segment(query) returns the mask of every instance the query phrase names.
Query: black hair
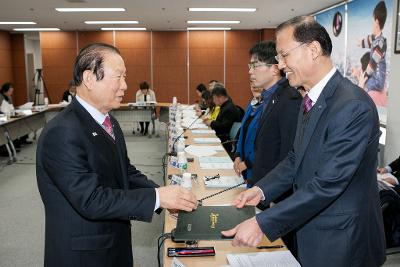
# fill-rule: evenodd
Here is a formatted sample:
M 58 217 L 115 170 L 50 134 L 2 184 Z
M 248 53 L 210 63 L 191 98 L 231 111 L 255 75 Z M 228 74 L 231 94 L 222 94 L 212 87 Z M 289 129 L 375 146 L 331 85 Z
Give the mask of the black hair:
M 11 89 L 9 88 L 13 88 L 13 87 L 12 83 L 6 82 L 8 83 L 5 83 L 2 85 L 0 93 L 2 94 L 6 93 Z
M 284 29 L 289 27 L 293 27 L 293 39 L 298 42 L 303 43 L 310 43 L 316 40 L 320 45 L 322 50 L 322 54 L 326 56 L 330 56 L 332 51 L 332 42 L 330 37 L 328 33 L 324 27 L 317 22 L 316 22 L 314 18 L 310 16 L 298 16 L 280 24 L 276 29 L 277 34 Z
M 214 104 L 211 92 L 207 90 L 206 90 L 202 92 L 201 97 L 202 98 L 204 102 L 208 109 L 209 108 L 211 111 L 215 106 L 215 104 Z
M 201 94 L 202 92 L 207 90 L 207 87 L 202 83 L 201 83 L 197 85 L 196 90 L 200 92 Z
M 377 19 L 379 24 L 380 29 L 382 30 L 385 24 L 387 16 L 387 10 L 386 5 L 384 1 L 380 1 L 375 7 L 373 13 L 374 20 L 375 19 Z
M 104 79 L 104 65 L 103 67 L 104 59 L 104 54 L 107 52 L 115 53 L 120 55 L 119 50 L 115 47 L 107 44 L 101 43 L 95 43 L 87 46 L 81 49 L 75 61 L 73 72 L 73 77 L 74 85 L 78 86 L 81 85 L 83 78 L 83 72 L 87 70 L 91 70 L 96 76 L 97 81 Z
M 277 54 L 276 47 L 276 43 L 272 41 L 263 41 L 254 45 L 249 51 L 250 55 L 255 57 L 258 61 L 263 62 L 267 64 L 278 64 L 277 59 L 276 61 L 275 57 Z M 280 75 L 284 77 L 284 73 L 283 70 L 280 70 Z
M 218 85 L 214 87 L 212 91 L 212 96 L 223 96 L 228 97 L 227 91 L 223 86 L 219 85 Z
M 148 83 L 145 81 L 139 84 L 140 91 L 141 90 L 149 89 L 150 88 Z

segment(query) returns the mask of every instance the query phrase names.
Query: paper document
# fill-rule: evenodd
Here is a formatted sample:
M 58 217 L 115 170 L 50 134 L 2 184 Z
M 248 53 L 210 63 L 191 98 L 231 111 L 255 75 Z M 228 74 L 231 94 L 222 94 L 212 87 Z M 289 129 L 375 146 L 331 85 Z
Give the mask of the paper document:
M 201 169 L 233 169 L 233 164 L 232 160 L 228 157 L 200 157 L 199 160 L 200 165 L 199 163 Z
M 215 131 L 213 130 L 192 130 L 192 133 L 195 134 L 215 134 Z
M 377 179 L 382 182 L 391 187 L 394 187 L 393 183 L 394 184 L 398 185 L 399 183 L 398 179 L 393 175 L 391 173 L 387 173 L 383 174 L 377 173 Z
M 184 149 L 185 151 L 186 152 L 194 156 L 200 157 L 211 156 L 216 154 L 219 152 L 216 150 L 210 149 L 207 147 L 192 145 L 190 145 Z
M 189 127 L 191 128 L 188 129 L 208 129 L 208 126 L 205 124 L 201 122 L 197 123 L 196 123 Z M 187 127 L 190 125 L 185 126 Z
M 266 252 L 234 254 L 227 254 L 227 259 L 231 267 L 257 267 L 261 266 L 276 267 L 302 267 L 293 256 L 290 251 L 273 251 L 271 252 Z
M 208 180 L 208 182 L 204 176 L 204 182 L 206 187 L 209 188 L 225 188 L 234 186 L 243 182 L 244 182 L 244 179 L 242 177 L 234 176 L 220 176 L 220 178 L 216 179 Z M 240 187 L 242 187 L 246 188 L 246 184 L 244 184 Z
M 28 102 L 18 107 L 18 109 L 31 110 L 34 103 L 35 102 Z
M 220 139 L 218 138 L 194 138 L 194 143 L 199 144 L 208 144 L 221 143 Z
M 180 260 L 179 262 L 178 258 L 174 257 L 172 263 L 171 262 L 171 267 L 186 267 L 186 265 L 184 265 Z

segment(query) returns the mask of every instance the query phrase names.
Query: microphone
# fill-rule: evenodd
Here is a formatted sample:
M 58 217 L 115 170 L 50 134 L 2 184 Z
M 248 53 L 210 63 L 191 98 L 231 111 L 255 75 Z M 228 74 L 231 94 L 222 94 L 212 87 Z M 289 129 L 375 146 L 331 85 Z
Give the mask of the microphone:
M 175 150 L 175 145 L 176 143 L 183 134 L 187 129 L 191 129 L 189 128 L 194 125 L 194 123 L 200 119 L 206 112 L 204 111 L 202 111 L 201 115 L 197 118 L 192 121 L 187 128 L 183 129 L 182 133 L 179 135 L 178 136 L 174 141 L 172 145 L 171 152 L 170 151 L 169 156 L 177 156 L 177 152 Z

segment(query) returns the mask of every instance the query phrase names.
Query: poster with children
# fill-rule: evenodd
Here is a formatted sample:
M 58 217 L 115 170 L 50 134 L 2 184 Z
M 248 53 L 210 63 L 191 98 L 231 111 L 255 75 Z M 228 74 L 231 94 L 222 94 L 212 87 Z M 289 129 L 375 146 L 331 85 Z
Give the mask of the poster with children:
M 345 25 L 346 27 L 345 18 L 345 5 L 344 5 L 334 8 L 320 14 L 316 15 L 315 19 L 319 23 L 326 29 L 332 41 L 332 49 L 331 58 L 336 67 L 342 75 L 344 75 L 345 65 L 345 51 L 346 53 L 345 44 L 346 34 Z
M 345 76 L 365 90 L 371 97 L 378 107 L 386 107 L 387 103 L 388 79 L 390 72 L 390 55 L 392 47 L 391 33 L 392 29 L 393 0 L 382 1 L 378 0 L 357 0 L 347 4 L 348 12 L 346 64 L 346 74 Z

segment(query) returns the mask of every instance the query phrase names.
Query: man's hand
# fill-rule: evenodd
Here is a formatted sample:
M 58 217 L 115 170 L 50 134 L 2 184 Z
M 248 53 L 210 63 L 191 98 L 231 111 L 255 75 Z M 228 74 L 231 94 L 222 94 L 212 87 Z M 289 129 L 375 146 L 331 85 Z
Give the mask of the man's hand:
M 195 195 L 190 191 L 180 186 L 166 186 L 157 188 L 159 193 L 160 201 L 160 207 L 171 210 L 178 210 L 191 211 L 197 208 L 198 202 Z
M 241 176 L 241 172 L 239 170 L 239 164 L 242 162 L 240 157 L 236 157 L 234 161 L 234 165 L 233 166 L 234 170 L 238 176 Z
M 388 172 L 386 168 L 378 168 L 377 171 L 378 173 L 383 174 L 388 173 Z
M 240 193 L 232 203 L 232 205 L 236 206 L 238 208 L 242 208 L 246 205 L 247 206 L 255 206 L 262 200 L 263 196 L 260 189 L 256 186 L 245 191 Z
M 234 236 L 232 243 L 233 246 L 247 246 L 254 247 L 258 245 L 262 241 L 263 233 L 256 220 L 255 217 L 253 217 L 241 223 L 234 228 L 226 231 L 221 231 L 222 235 L 229 237 Z

